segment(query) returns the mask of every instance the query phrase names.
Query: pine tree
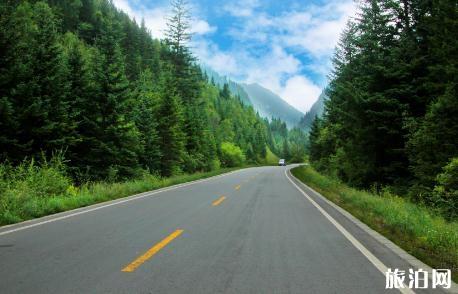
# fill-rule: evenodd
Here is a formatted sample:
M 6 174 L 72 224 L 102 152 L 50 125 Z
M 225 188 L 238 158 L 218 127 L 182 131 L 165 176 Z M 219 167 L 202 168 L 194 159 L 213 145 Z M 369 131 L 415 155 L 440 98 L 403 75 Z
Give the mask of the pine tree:
M 320 160 L 321 159 L 320 152 L 319 140 L 320 134 L 320 119 L 319 117 L 315 117 L 311 126 L 311 128 L 309 134 L 309 158 L 311 162 L 315 162 Z
M 69 83 L 69 91 L 72 99 L 71 108 L 76 125 L 76 133 L 77 139 L 74 144 L 68 147 L 65 156 L 71 167 L 71 172 L 76 175 L 83 173 L 88 168 L 86 160 L 93 147 L 91 143 L 96 136 L 93 132 L 94 125 L 98 118 L 97 108 L 94 104 L 94 95 L 96 95 L 90 64 L 90 51 L 73 33 L 68 33 L 64 35 L 63 42 L 69 73 L 67 79 Z
M 160 94 L 161 92 L 161 102 L 159 110 L 159 124 L 160 150 L 162 155 L 161 160 L 161 174 L 164 176 L 170 176 L 180 172 L 182 165 L 185 152 L 185 135 L 183 131 L 183 111 L 181 102 L 173 90 L 168 87 L 172 82 L 173 77 L 170 72 L 165 70 L 162 72 Z
M 170 46 L 171 50 L 174 54 L 175 59 L 173 60 L 176 67 L 178 67 L 181 62 L 184 67 L 188 65 L 182 62 L 186 62 L 189 55 L 189 50 L 186 44 L 191 40 L 192 34 L 189 32 L 190 28 L 190 20 L 191 16 L 188 2 L 185 0 L 172 0 L 170 4 L 171 4 L 171 16 L 167 20 L 167 29 L 165 34 L 167 43 Z
M 170 50 L 168 56 L 173 67 L 174 83 L 177 98 L 183 102 L 184 110 L 184 129 L 186 136 L 186 145 L 187 154 L 185 163 L 186 171 L 191 172 L 204 168 L 207 160 L 212 160 L 211 156 L 212 152 L 205 152 L 209 149 L 203 146 L 207 143 L 204 140 L 207 130 L 207 117 L 204 112 L 205 106 L 201 96 L 203 77 L 199 67 L 193 64 L 195 59 L 188 48 L 188 44 L 191 39 L 190 26 L 190 11 L 188 3 L 183 0 L 174 0 L 171 2 L 172 10 L 172 15 L 167 19 L 166 42 Z
M 287 139 L 285 139 L 283 140 L 282 151 L 282 158 L 286 159 L 284 160 L 289 160 L 291 155 L 290 153 L 290 149 L 289 144 Z
M 140 133 L 140 139 L 143 147 L 138 155 L 141 164 L 151 172 L 160 172 L 161 155 L 160 142 L 158 127 L 160 118 L 159 115 L 159 109 L 160 99 L 157 87 L 153 84 L 153 76 L 150 70 L 145 70 L 141 74 L 136 86 L 135 94 L 134 92 L 136 104 L 133 114 L 133 119 Z
M 109 22 L 106 26 L 106 30 L 97 42 L 102 52 L 97 56 L 95 72 L 95 79 L 98 85 L 97 96 L 93 98 L 97 100 L 97 108 L 100 113 L 96 126 L 97 134 L 95 138 L 97 146 L 92 150 L 89 165 L 97 169 L 96 175 L 100 176 L 106 176 L 109 169 L 121 177 L 129 177 L 134 175 L 139 167 L 138 162 L 137 155 L 141 146 L 139 143 L 139 134 L 134 122 L 130 120 L 131 115 L 130 113 L 132 104 L 129 83 L 125 74 L 125 66 L 122 52 L 116 39 L 116 29 Z
M 0 112 L 5 114 L 0 120 L 0 125 L 7 126 L 3 129 L 0 141 L 0 154 L 14 161 L 20 161 L 26 156 L 38 156 L 43 151 L 50 155 L 53 151 L 63 149 L 74 143 L 75 137 L 74 130 L 75 126 L 69 108 L 70 100 L 66 78 L 68 71 L 67 66 L 63 57 L 62 50 L 58 43 L 57 20 L 50 7 L 41 1 L 33 5 L 26 2 L 17 6 L 10 17 L 2 20 L 5 40 L 2 45 L 6 59 L 2 61 L 4 66 L 0 72 L 1 104 Z

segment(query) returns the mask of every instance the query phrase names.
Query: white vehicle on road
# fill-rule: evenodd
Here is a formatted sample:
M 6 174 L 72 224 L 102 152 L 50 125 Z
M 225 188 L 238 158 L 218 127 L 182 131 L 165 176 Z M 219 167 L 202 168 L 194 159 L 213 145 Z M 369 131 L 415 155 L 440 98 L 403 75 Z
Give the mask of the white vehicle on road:
M 278 165 L 281 166 L 286 166 L 286 162 L 285 159 L 280 159 Z

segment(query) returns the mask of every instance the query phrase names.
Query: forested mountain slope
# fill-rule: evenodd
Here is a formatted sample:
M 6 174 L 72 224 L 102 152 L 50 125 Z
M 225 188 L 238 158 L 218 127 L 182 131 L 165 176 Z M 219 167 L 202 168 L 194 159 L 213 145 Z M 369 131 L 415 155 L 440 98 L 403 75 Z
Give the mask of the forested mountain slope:
M 325 107 L 325 102 L 327 98 L 327 96 L 325 92 L 327 90 L 323 90 L 323 91 L 318 98 L 318 100 L 314 103 L 310 109 L 301 119 L 299 123 L 299 127 L 304 130 L 304 131 L 309 132 L 313 123 L 314 119 L 317 117 L 322 117 Z
M 267 89 L 256 83 L 252 84 L 242 84 L 243 88 L 248 95 L 253 106 L 259 113 L 262 117 L 270 118 L 278 118 L 286 122 L 287 126 L 290 128 L 296 127 L 300 120 L 303 115 L 304 114 L 289 104 L 279 96 Z
M 214 86 L 206 79 L 186 45 L 186 20 L 175 18 L 182 7 L 174 6 L 175 17 L 170 20 L 166 40 L 154 40 L 143 23 L 139 25 L 107 0 L 17 1 L 2 1 L 0 9 L 0 101 L 0 160 L 17 163 L 27 158 L 50 158 L 55 151 L 63 151 L 72 176 L 94 179 L 133 177 L 147 170 L 166 176 L 182 172 L 191 172 L 264 160 L 267 144 L 276 152 L 269 123 L 257 115 L 252 107 L 245 105 L 226 90 Z M 282 143 L 289 145 L 288 134 L 283 134 Z
M 222 89 L 226 84 L 233 95 L 237 97 L 246 105 L 253 105 L 248 95 L 243 88 L 239 83 L 233 81 L 225 76 L 222 76 L 207 66 L 201 66 L 201 67 L 211 84 L 215 85 Z
M 290 105 L 284 100 L 282 98 L 256 83 L 252 84 L 248 84 L 238 83 L 220 75 L 208 67 L 206 66 L 201 67 L 212 83 L 222 88 L 226 83 L 228 86 L 230 91 L 239 98 L 245 105 L 252 105 L 256 112 L 258 112 L 261 116 L 270 120 L 273 118 L 278 118 L 286 122 L 288 128 L 295 128 L 303 115 L 302 113 Z

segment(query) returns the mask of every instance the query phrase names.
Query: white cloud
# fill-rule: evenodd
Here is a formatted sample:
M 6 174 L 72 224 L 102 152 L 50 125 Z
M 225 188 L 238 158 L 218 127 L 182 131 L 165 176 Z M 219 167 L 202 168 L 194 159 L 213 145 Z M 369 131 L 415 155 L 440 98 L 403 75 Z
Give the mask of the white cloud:
M 299 59 L 287 52 L 281 46 L 273 46 L 270 52 L 260 58 L 255 58 L 245 57 L 244 66 L 246 76 L 245 81 L 249 83 L 255 82 L 272 91 L 277 94 L 290 104 L 299 110 L 305 113 L 317 99 L 321 92 L 321 88 L 317 85 L 301 74 L 302 65 Z
M 226 4 L 223 8 L 224 12 L 225 12 L 237 17 L 242 17 L 246 18 L 250 17 L 254 14 L 254 10 L 260 6 L 261 4 L 259 0 L 240 0 L 238 1 Z
M 286 79 L 290 75 L 297 73 L 300 69 L 301 63 L 297 58 L 292 55 L 287 53 L 281 46 L 273 46 L 270 52 L 260 58 L 253 58 L 245 62 L 246 68 L 246 81 L 250 83 L 256 82 L 270 89 L 278 94 L 280 94 L 283 85 L 282 81 Z
M 293 12 L 285 16 L 280 22 L 284 23 L 287 31 L 281 39 L 287 46 L 298 47 L 306 51 L 315 57 L 328 56 L 332 53 L 338 41 L 341 32 L 349 18 L 355 14 L 356 7 L 353 1 L 346 1 L 342 2 L 331 2 L 324 6 L 320 7 L 312 7 L 306 12 Z
M 296 75 L 288 79 L 285 84 L 282 88 L 280 92 L 281 97 L 282 97 L 292 105 L 304 113 L 310 109 L 310 108 L 316 100 L 314 98 L 319 96 L 322 90 L 322 89 L 305 77 L 300 75 Z
M 159 7 L 152 9 L 147 8 L 141 5 L 138 9 L 134 9 L 128 0 L 113 0 L 113 4 L 119 9 L 123 11 L 128 14 L 131 18 L 135 18 L 137 22 L 144 20 L 145 22 L 145 26 L 150 30 L 151 34 L 154 38 L 163 38 L 166 27 L 166 23 L 167 9 L 163 7 Z
M 167 7 L 161 7 L 149 8 L 145 6 L 140 4 L 134 9 L 129 0 L 113 0 L 113 4 L 119 9 L 124 11 L 126 13 L 132 18 L 134 18 L 139 22 L 143 19 L 145 22 L 146 27 L 150 30 L 152 36 L 159 39 L 164 38 L 164 33 L 167 27 L 167 16 L 169 15 L 169 11 Z M 192 20 L 191 25 L 191 32 L 197 35 L 203 35 L 215 32 L 217 28 L 214 26 L 210 26 L 206 21 L 202 19 L 197 18 Z
M 282 45 L 286 47 L 292 47 L 305 51 L 313 56 L 318 57 L 331 54 L 339 38 L 341 31 L 345 25 L 349 17 L 355 14 L 356 6 L 352 0 L 347 0 L 343 1 L 331 1 L 323 6 L 314 6 L 305 7 L 304 10 L 295 10 L 276 16 L 269 15 L 264 12 L 255 13 L 248 19 L 240 19 L 238 23 L 228 32 L 231 36 L 242 41 L 271 41 Z
M 196 55 L 200 58 L 201 62 L 205 64 L 217 72 L 221 74 L 231 76 L 235 76 L 239 73 L 239 69 L 235 58 L 232 54 L 223 52 L 219 49 L 217 45 L 211 42 L 201 39 L 198 41 L 192 43 L 192 48 Z
M 132 8 L 131 8 L 128 0 L 113 0 L 113 4 L 119 9 L 123 11 L 128 14 L 128 15 L 132 17 L 134 16 L 134 12 L 133 12 Z
M 206 34 L 215 32 L 217 28 L 213 26 L 211 26 L 205 21 L 200 19 L 194 21 L 191 26 L 191 32 L 198 35 L 204 35 Z

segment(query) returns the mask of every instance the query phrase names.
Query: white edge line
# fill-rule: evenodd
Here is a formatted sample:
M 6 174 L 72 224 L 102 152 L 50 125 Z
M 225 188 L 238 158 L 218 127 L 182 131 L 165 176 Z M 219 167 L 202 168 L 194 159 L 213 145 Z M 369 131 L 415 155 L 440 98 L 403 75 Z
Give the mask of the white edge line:
M 101 205 L 93 208 L 84 207 L 78 208 L 75 209 L 84 209 L 81 211 L 76 212 L 57 217 L 53 217 L 50 215 L 43 217 L 51 217 L 53 218 L 47 220 L 41 221 L 28 225 L 0 232 L 0 236 L 20 231 L 53 222 L 69 218 L 75 216 L 87 213 L 108 207 L 140 199 L 164 192 L 184 187 L 203 182 L 213 179 L 226 176 L 246 169 L 241 169 L 203 179 L 193 181 L 175 185 L 168 187 L 161 188 L 155 191 L 149 192 L 145 192 L 129 196 L 125 196 L 129 199 L 119 200 L 123 198 L 116 199 L 110 200 L 114 202 L 108 204 L 102 205 L 98 203 L 92 205 Z M 39 219 L 33 219 L 31 220 L 11 225 L 11 226 L 15 226 L 23 224 L 27 222 L 33 222 Z M 66 213 L 69 211 L 61 212 L 62 213 Z M 0 231 L 2 228 L 0 226 Z
M 385 265 L 376 257 L 363 245 L 341 225 L 331 216 L 318 204 L 308 195 L 288 176 L 287 171 L 290 171 L 285 169 L 285 175 L 288 180 L 295 186 L 295 188 L 301 192 L 305 198 L 309 200 L 319 211 L 323 215 L 352 243 L 379 271 L 385 275 L 388 269 L 389 268 Z M 415 292 L 404 284 L 405 288 L 398 289 L 401 293 L 410 294 L 415 294 Z
M 428 278 L 432 283 L 432 268 L 418 259 L 411 255 L 387 238 L 374 230 L 364 223 L 342 208 L 319 193 L 309 186 L 302 182 L 297 178 L 289 172 L 289 175 L 297 181 L 301 185 L 305 188 L 311 190 L 316 193 L 317 196 L 329 205 L 331 206 L 339 212 L 345 217 L 380 243 L 391 250 L 394 254 L 398 256 L 402 259 L 413 268 L 422 269 L 427 271 L 430 273 Z M 455 282 L 451 281 L 452 286 L 449 288 L 439 288 L 446 293 L 458 294 L 458 286 Z

